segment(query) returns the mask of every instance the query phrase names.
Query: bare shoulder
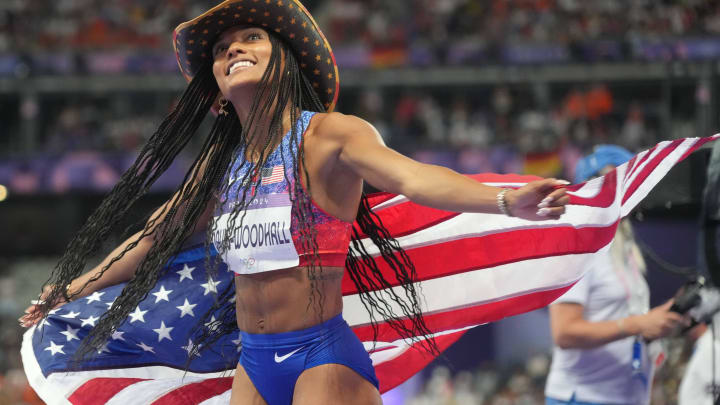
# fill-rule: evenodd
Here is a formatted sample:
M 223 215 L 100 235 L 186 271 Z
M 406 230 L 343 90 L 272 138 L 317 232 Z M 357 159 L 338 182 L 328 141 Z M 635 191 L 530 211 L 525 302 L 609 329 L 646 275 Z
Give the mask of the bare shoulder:
M 316 115 L 313 131 L 315 136 L 327 139 L 344 140 L 351 136 L 356 136 L 369 135 L 374 137 L 378 135 L 374 127 L 366 121 L 354 115 L 348 115 L 336 112 L 330 113 L 320 113 Z

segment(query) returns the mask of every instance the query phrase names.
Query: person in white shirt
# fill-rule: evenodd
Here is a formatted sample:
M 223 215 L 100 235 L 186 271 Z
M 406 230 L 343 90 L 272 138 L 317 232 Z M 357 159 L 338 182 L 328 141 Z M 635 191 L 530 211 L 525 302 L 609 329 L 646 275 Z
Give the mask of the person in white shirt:
M 581 280 L 550 306 L 550 325 L 554 343 L 552 364 L 545 388 L 546 405 L 631 404 L 648 404 L 654 357 L 646 342 L 667 336 L 677 327 L 687 322 L 685 317 L 670 311 L 671 301 L 649 310 L 649 289 L 644 277 L 645 263 L 635 243 L 629 222 L 621 221 L 611 246 L 598 253 L 598 259 Z M 605 174 L 631 158 L 633 154 L 615 145 L 600 145 L 594 152 L 579 162 L 576 171 L 576 184 L 592 177 Z

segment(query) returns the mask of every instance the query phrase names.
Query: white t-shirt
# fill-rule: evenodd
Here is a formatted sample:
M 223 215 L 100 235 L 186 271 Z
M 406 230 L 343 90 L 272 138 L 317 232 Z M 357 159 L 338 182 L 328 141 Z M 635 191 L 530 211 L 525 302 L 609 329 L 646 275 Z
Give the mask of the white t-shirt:
M 649 387 L 643 379 L 648 380 L 651 376 L 651 369 L 647 355 L 643 353 L 639 356 L 642 360 L 641 375 L 632 369 L 633 349 L 637 338 L 629 337 L 591 349 L 562 349 L 556 346 L 553 349 L 553 359 L 545 390 L 546 396 L 560 400 L 568 400 L 574 395 L 576 401 L 615 404 L 642 404 L 647 402 Z M 649 304 L 649 292 L 647 284 L 638 267 L 631 264 L 625 265 L 615 265 L 609 248 L 597 253 L 594 267 L 565 294 L 554 303 L 578 303 L 584 306 L 583 316 L 585 320 L 592 322 L 620 319 L 631 314 L 646 312 Z M 642 352 L 646 351 L 646 345 L 641 344 Z

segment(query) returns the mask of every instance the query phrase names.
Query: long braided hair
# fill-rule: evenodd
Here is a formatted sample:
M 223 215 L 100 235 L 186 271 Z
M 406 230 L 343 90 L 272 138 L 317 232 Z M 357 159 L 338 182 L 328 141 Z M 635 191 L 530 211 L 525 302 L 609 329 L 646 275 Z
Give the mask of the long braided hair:
M 206 267 L 212 277 L 222 263 L 212 251 L 223 252 L 229 248 L 234 227 L 242 224 L 245 211 L 252 196 L 247 193 L 252 187 L 235 187 L 239 192 L 231 193 L 236 182 L 257 187 L 261 181 L 259 173 L 282 134 L 283 118 L 289 113 L 291 123 L 290 144 L 292 162 L 285 166 L 293 168 L 296 181 L 291 182 L 290 196 L 303 250 L 313 252 L 307 269 L 313 288 L 308 304 L 322 309 L 323 298 L 315 284 L 316 273 L 321 271 L 312 209 L 310 180 L 306 169 L 304 148 L 295 124 L 302 110 L 321 112 L 325 111 L 309 80 L 302 74 L 295 56 L 287 43 L 269 31 L 272 48 L 269 64 L 258 85 L 247 122 L 242 125 L 231 105 L 225 107 L 229 114 L 218 115 L 197 156 L 174 195 L 158 214 L 149 219 L 137 238 L 107 264 L 88 284 L 102 277 L 105 271 L 146 238 L 152 238 L 152 246 L 121 293 L 84 340 L 74 357 L 78 360 L 95 354 L 168 270 L 168 265 L 193 233 L 203 212 L 210 206 L 232 204 L 228 225 L 218 239 L 217 224 L 211 220 L 206 229 Z M 95 253 L 137 201 L 169 166 L 195 133 L 216 99 L 219 91 L 209 61 L 192 79 L 174 110 L 165 119 L 141 151 L 137 159 L 71 241 L 46 283 L 51 289 L 40 309 L 44 315 L 63 299 L 70 300 L 65 287 L 82 273 L 87 261 Z M 375 243 L 400 282 L 404 293 L 394 292 L 363 245 L 359 242 L 360 234 L 355 230 L 345 266 L 359 292 L 362 303 L 368 311 L 376 334 L 378 316 L 385 320 L 404 337 L 411 339 L 431 334 L 423 320 L 419 294 L 414 284 L 416 276 L 412 262 L 371 211 L 367 199 L 363 193 L 356 220 L 359 230 Z M 225 334 L 237 331 L 235 307 L 231 299 L 234 293 L 234 284 L 215 294 L 214 306 L 200 318 L 190 358 L 204 348 L 208 348 Z M 234 166 L 236 159 L 245 160 L 249 149 L 259 159 Z M 241 166 L 249 169 L 239 179 L 231 168 Z M 437 351 L 434 341 L 430 338 L 428 348 Z M 401 309 L 399 314 L 393 310 L 393 302 Z M 208 322 L 212 315 L 216 317 L 214 322 Z

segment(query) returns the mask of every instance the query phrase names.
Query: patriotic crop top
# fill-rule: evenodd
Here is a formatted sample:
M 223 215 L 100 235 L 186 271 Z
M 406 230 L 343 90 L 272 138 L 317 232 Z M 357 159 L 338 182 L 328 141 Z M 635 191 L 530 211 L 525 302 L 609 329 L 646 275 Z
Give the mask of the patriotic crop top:
M 275 151 L 270 154 L 265 165 L 260 169 L 261 183 L 257 190 L 247 190 L 247 199 L 255 192 L 255 196 L 248 206 L 244 218 L 242 211 L 236 218 L 228 250 L 224 252 L 216 245 L 221 256 L 230 269 L 239 274 L 251 274 L 306 265 L 311 263 L 313 252 L 305 250 L 300 240 L 298 219 L 289 197 L 289 191 L 296 180 L 293 169 L 290 137 L 292 131 L 288 131 Z M 352 228 L 352 223 L 343 221 L 325 212 L 312 201 L 312 206 L 315 222 L 319 264 L 325 267 L 343 267 L 347 256 Z M 216 225 L 213 240 L 224 237 L 235 201 L 242 196 L 241 182 L 233 179 L 243 179 L 251 164 L 244 159 L 242 150 L 232 165 L 226 180 L 232 183 L 226 196 L 222 198 L 214 214 Z M 303 111 L 296 125 L 299 136 L 298 146 L 302 141 L 314 112 Z

